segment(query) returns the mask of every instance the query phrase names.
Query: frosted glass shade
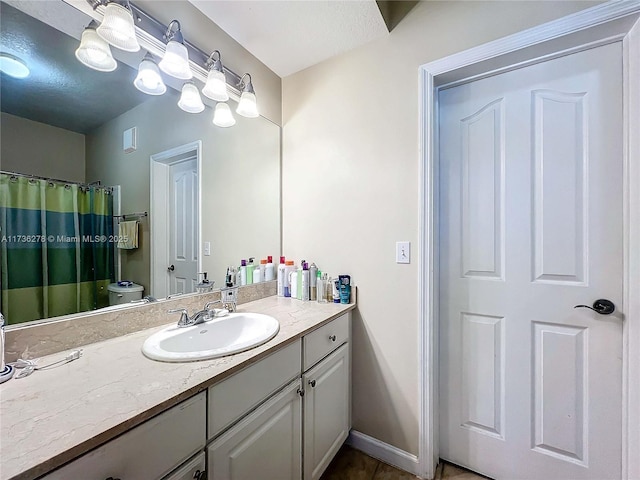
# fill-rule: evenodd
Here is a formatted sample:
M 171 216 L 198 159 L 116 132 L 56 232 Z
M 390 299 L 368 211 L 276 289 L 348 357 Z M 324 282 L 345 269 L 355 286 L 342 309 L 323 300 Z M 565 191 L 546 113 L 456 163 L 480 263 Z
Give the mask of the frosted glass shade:
M 248 92 L 242 92 L 236 111 L 239 115 L 250 118 L 255 118 L 259 116 L 257 108 L 256 97 L 254 93 Z
M 224 73 L 213 68 L 209 71 L 206 83 L 202 91 L 203 94 L 209 98 L 223 103 L 229 99 L 225 77 Z
M 151 95 L 161 95 L 165 93 L 167 88 L 162 79 L 157 66 L 151 58 L 145 57 L 142 61 L 139 66 L 138 74 L 134 81 L 134 85 L 136 88 L 144 93 Z
M 28 77 L 30 73 L 30 71 L 25 62 L 21 59 L 12 55 L 5 53 L 0 53 L 0 71 L 12 77 L 22 79 Z
M 179 108 L 186 112 L 191 113 L 199 113 L 203 111 L 205 107 L 201 99 L 199 92 L 197 88 L 193 83 L 190 82 L 183 85 L 180 99 L 178 103 Z
M 117 62 L 113 57 L 108 43 L 99 36 L 94 28 L 89 27 L 84 30 L 82 34 L 80 46 L 76 49 L 75 54 L 76 58 L 84 65 L 92 69 L 103 72 L 109 72 L 115 70 L 117 66 Z
M 230 127 L 235 125 L 236 121 L 232 114 L 230 107 L 225 103 L 218 103 L 215 108 L 213 120 L 213 124 L 220 127 Z
M 100 25 L 96 30 L 98 35 L 111 45 L 122 50 L 130 52 L 135 52 L 141 49 L 136 37 L 133 17 L 130 11 L 123 6 L 115 2 L 111 2 L 105 7 L 103 20 Z
M 162 71 L 169 75 L 182 80 L 190 80 L 193 76 L 189 66 L 188 53 L 186 47 L 182 44 L 172 40 L 167 44 L 165 53 L 162 59 L 158 65 Z

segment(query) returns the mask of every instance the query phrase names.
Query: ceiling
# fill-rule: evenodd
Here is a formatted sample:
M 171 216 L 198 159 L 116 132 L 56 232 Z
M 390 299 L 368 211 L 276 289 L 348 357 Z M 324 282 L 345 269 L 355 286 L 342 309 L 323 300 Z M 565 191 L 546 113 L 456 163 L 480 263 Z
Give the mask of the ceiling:
M 2 1 L 0 5 L 0 43 L 2 51 L 21 57 L 30 68 L 30 75 L 25 79 L 17 79 L 1 73 L 0 91 L 1 111 L 9 114 L 85 134 L 147 100 L 148 96 L 135 89 L 132 84 L 137 72 L 120 61 L 115 71 L 106 73 L 89 69 L 76 60 L 74 53 L 79 44 L 78 40 L 28 15 Z M 88 19 L 74 8 L 60 2 L 56 6 L 70 9 L 63 13 L 68 25 L 80 21 L 79 30 L 88 23 Z M 24 2 L 36 7 L 45 7 L 53 2 Z
M 388 34 L 389 30 L 377 2 L 373 0 L 338 1 L 334 0 L 295 0 L 273 1 L 256 0 L 234 1 L 188 0 L 196 7 L 280 77 L 285 77 L 330 58 Z

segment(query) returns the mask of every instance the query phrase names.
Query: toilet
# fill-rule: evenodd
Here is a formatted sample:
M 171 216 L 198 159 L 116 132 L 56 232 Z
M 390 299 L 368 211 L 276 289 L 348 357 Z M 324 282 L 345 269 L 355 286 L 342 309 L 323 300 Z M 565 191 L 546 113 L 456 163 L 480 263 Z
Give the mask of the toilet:
M 110 283 L 107 288 L 109 297 L 109 306 L 123 304 L 142 299 L 144 287 L 140 285 L 133 283 L 129 286 L 121 286 L 116 283 Z

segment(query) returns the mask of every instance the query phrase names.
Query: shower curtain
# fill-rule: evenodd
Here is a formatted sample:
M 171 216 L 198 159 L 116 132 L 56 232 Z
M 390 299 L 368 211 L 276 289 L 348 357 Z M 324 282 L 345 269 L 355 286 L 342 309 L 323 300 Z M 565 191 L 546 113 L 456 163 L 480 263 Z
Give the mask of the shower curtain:
M 0 174 L 0 207 L 1 299 L 0 308 L 8 324 L 13 324 L 95 309 L 108 305 L 108 284 L 115 281 L 113 230 L 113 196 L 109 188 L 78 185 Z

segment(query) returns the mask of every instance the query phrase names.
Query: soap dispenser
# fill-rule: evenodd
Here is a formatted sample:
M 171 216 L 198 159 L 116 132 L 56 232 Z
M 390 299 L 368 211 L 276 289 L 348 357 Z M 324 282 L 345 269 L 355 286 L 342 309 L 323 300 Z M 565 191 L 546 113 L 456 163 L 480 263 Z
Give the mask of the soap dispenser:
M 207 279 L 207 272 L 198 272 L 197 275 L 203 275 L 203 279 L 197 284 L 196 285 L 196 291 L 199 293 L 207 293 L 212 291 L 215 282 Z

